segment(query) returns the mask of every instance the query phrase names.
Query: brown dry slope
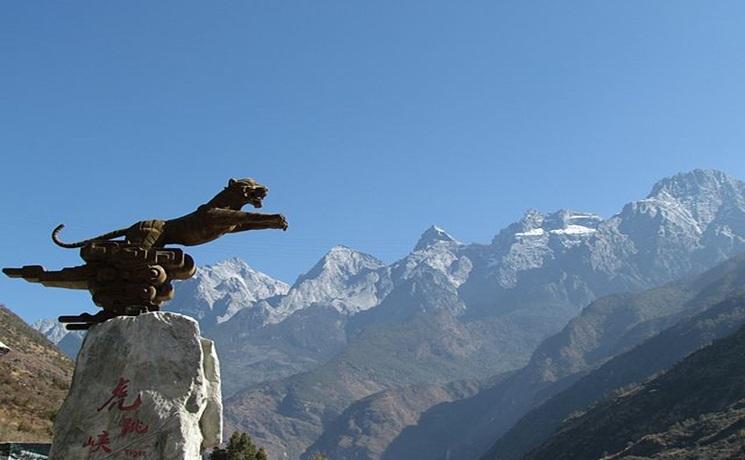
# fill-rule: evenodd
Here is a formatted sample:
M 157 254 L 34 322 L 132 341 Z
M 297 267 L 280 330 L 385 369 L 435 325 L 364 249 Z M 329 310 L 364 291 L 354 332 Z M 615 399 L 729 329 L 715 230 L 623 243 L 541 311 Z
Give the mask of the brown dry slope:
M 0 357 L 0 442 L 16 441 L 29 442 L 49 442 L 51 438 L 52 421 L 67 393 L 72 375 L 73 365 L 72 361 L 60 352 L 55 346 L 8 309 L 0 305 L 0 340 L 12 350 L 8 353 Z

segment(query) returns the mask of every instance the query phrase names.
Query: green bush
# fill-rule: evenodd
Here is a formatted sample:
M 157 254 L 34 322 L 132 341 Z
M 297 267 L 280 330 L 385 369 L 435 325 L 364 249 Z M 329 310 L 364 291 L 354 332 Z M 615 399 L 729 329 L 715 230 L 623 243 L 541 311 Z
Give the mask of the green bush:
M 225 449 L 215 448 L 210 456 L 210 460 L 268 460 L 268 457 L 264 449 L 255 445 L 251 437 L 246 433 L 233 432 Z

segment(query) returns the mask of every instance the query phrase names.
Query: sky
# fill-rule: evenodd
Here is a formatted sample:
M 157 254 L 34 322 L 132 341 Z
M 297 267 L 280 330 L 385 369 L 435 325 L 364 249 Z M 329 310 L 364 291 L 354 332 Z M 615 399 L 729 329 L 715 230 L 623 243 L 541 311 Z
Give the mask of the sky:
M 50 269 L 79 265 L 78 251 L 54 247 L 48 236 L 57 223 L 66 223 L 63 239 L 75 241 L 151 218 L 171 218 L 190 212 L 222 189 L 230 177 L 253 177 L 271 188 L 263 211 L 286 214 L 289 230 L 240 233 L 188 250 L 201 265 L 237 256 L 267 274 L 291 283 L 336 244 L 343 244 L 392 262 L 408 253 L 426 228 L 436 223 L 464 242 L 489 242 L 496 232 L 531 208 L 547 212 L 563 208 L 613 215 L 627 202 L 644 197 L 658 179 L 695 168 L 716 168 L 745 180 L 745 1 L 576 1 L 251 1 L 197 2 L 180 0 L 111 2 L 9 1 L 0 6 L 0 267 L 40 264 Z M 47 288 L 1 277 L 0 300 L 28 321 L 91 310 L 88 292 Z

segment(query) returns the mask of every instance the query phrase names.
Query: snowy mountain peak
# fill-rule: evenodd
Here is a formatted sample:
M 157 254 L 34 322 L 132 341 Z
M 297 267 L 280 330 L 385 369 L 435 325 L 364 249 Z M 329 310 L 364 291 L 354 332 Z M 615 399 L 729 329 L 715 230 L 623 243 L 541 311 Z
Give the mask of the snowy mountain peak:
M 332 247 L 324 257 L 344 256 L 349 255 L 358 254 L 356 253 L 363 254 L 345 245 L 337 245 Z
M 220 273 L 228 275 L 257 273 L 259 273 L 239 257 L 233 257 L 211 265 L 209 265 L 199 268 L 200 271 L 208 271 L 214 273 Z
M 466 246 L 456 240 L 442 228 L 433 225 L 423 233 L 413 251 L 409 255 L 390 266 L 394 283 L 399 283 L 414 277 L 422 270 L 434 270 L 445 275 L 454 286 L 458 287 L 465 281 L 473 266 L 471 261 L 464 253 Z
M 180 312 L 194 317 L 200 320 L 204 326 L 225 321 L 238 311 L 244 308 L 249 308 L 258 301 L 286 294 L 289 289 L 288 285 L 252 268 L 242 259 L 234 257 L 212 265 L 198 267 L 196 275 L 191 279 L 180 282 L 176 287 L 178 294 L 169 305 L 169 310 Z
M 307 273 L 299 277 L 287 294 L 280 301 L 271 315 L 270 322 L 279 322 L 294 312 L 317 303 L 324 303 L 344 313 L 352 313 L 376 306 L 389 289 L 388 282 L 389 275 L 386 265 L 376 257 L 339 245 L 334 247 Z
M 31 327 L 38 331 L 53 343 L 56 345 L 61 341 L 68 332 L 61 323 L 60 323 L 55 319 L 42 319 L 33 323 Z
M 647 198 L 666 198 L 679 199 L 704 199 L 714 196 L 729 196 L 742 194 L 745 189 L 745 184 L 721 171 L 709 169 L 696 169 L 689 172 L 681 173 L 658 181 L 653 187 Z
M 312 279 L 325 278 L 333 276 L 352 276 L 364 270 L 376 270 L 385 267 L 384 263 L 378 259 L 370 255 L 363 253 L 342 245 L 337 245 L 327 252 L 312 269 L 305 274 L 299 277 L 293 287 Z
M 525 211 L 524 215 L 518 223 L 520 230 L 524 232 L 537 229 L 542 227 L 545 217 L 540 211 L 531 208 Z
M 745 183 L 738 180 L 720 171 L 697 169 L 692 171 L 675 175 L 664 179 L 656 183 L 647 198 L 628 205 L 624 213 L 638 212 L 653 215 L 663 214 L 669 220 L 685 227 L 689 226 L 697 233 L 705 232 L 710 225 L 738 219 L 745 211 Z
M 416 251 L 425 249 L 441 241 L 455 243 L 459 242 L 443 229 L 435 225 L 432 225 L 421 235 L 414 249 Z
M 272 278 L 265 274 L 254 269 L 241 259 L 236 256 L 218 263 L 198 268 L 195 278 L 203 282 L 208 287 L 212 289 L 216 288 L 222 285 L 237 288 L 250 289 L 253 296 L 256 300 L 267 298 L 277 295 L 285 294 L 289 288 L 288 284 Z M 218 297 L 222 297 L 222 293 L 218 293 Z

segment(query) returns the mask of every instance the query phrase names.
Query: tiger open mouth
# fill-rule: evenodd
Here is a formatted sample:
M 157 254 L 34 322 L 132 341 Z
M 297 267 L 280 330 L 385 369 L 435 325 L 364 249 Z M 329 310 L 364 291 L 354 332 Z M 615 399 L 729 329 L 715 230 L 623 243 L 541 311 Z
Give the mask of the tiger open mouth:
M 246 187 L 244 190 L 244 196 L 251 205 L 256 208 L 261 208 L 263 205 L 262 201 L 265 197 L 268 191 L 265 187 Z

